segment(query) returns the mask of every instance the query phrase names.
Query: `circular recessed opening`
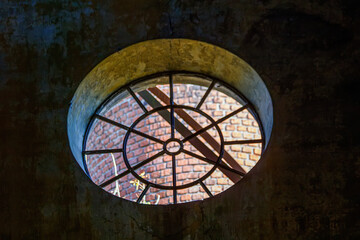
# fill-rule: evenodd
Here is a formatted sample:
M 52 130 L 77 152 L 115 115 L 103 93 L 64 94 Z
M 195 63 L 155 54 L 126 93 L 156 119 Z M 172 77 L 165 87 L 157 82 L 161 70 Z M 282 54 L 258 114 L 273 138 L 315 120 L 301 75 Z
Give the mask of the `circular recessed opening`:
M 240 180 L 258 161 L 269 140 L 272 124 L 272 106 L 270 96 L 264 84 L 253 69 L 237 57 L 222 49 L 203 43 L 187 40 L 178 40 L 181 44 L 176 45 L 177 51 L 167 45 L 169 40 L 155 40 L 132 46 L 106 59 L 89 74 L 78 89 L 69 112 L 68 124 L 70 144 L 75 157 L 88 175 L 94 182 L 105 190 L 121 198 L 146 204 L 171 204 L 205 199 L 226 190 Z M 159 48 L 173 54 L 170 60 L 182 71 L 162 71 L 169 69 L 169 58 L 158 53 Z M 199 49 L 207 50 L 214 59 L 208 63 L 209 57 L 193 56 L 199 53 Z M 126 63 L 125 58 L 133 55 L 134 50 L 140 57 Z M 132 72 L 124 73 L 123 71 L 134 66 Z M 194 69 L 194 59 L 196 59 L 198 69 Z M 185 51 L 193 57 L 180 54 Z M 154 64 L 153 59 L 157 59 L 159 64 Z M 84 134 L 77 135 L 77 131 Z M 127 79 L 121 80 L 124 75 Z M 207 66 L 206 74 L 203 73 Z

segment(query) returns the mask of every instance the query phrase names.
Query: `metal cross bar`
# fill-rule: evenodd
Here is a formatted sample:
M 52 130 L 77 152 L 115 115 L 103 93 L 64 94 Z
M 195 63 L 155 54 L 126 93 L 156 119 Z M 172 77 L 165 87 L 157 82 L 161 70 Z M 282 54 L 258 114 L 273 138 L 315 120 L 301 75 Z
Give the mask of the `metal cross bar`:
M 216 82 L 217 81 L 213 80 L 207 90 L 198 104 L 196 108 L 196 109 L 200 109 L 202 105 L 206 99 L 209 94 L 212 90 Z
M 145 106 L 144 106 L 136 95 L 130 87 L 127 87 L 127 90 L 135 100 L 145 113 L 146 113 L 148 112 Z

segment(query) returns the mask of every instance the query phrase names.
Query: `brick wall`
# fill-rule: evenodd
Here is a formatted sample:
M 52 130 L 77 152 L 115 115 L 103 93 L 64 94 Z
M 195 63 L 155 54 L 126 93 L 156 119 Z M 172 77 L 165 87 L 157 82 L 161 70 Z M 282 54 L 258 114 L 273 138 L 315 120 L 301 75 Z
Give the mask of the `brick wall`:
M 95 183 L 99 184 L 121 173 L 127 169 L 121 152 L 112 154 L 87 155 L 86 159 L 90 176 Z M 219 125 L 225 140 L 260 139 L 260 131 L 257 123 L 248 111 L 244 110 Z M 87 140 L 87 150 L 121 148 L 126 131 L 122 129 L 102 121 L 96 120 L 93 125 Z M 208 172 L 214 166 L 181 152 L 176 158 L 177 186 L 194 181 Z M 172 159 L 170 155 L 164 155 L 136 170 L 137 174 L 154 183 L 168 186 L 172 186 Z M 163 150 L 163 145 L 138 135 L 131 132 L 129 137 L 126 151 L 130 165 L 133 166 Z M 144 112 L 130 95 L 101 113 L 105 117 L 129 126 Z M 224 116 L 242 106 L 232 98 L 218 91 L 213 90 L 200 109 L 216 120 Z M 259 160 L 261 153 L 261 143 L 256 144 L 226 145 L 225 149 L 241 166 L 245 171 L 249 171 Z M 155 113 L 145 118 L 136 125 L 135 129 L 165 141 L 170 138 L 171 130 L 169 123 L 164 120 L 160 113 Z M 109 185 L 103 189 L 128 200 L 136 201 L 145 186 L 130 174 L 117 181 Z M 205 92 L 207 88 L 190 84 L 174 84 L 174 102 L 195 107 Z M 203 182 L 214 195 L 226 190 L 234 184 L 223 172 L 217 169 Z M 142 203 L 155 204 L 165 204 L 172 203 L 172 190 L 162 190 L 150 187 Z M 178 190 L 178 202 L 184 202 L 203 199 L 209 197 L 199 184 L 190 188 Z M 186 110 L 187 114 L 203 127 L 207 126 L 211 122 L 197 112 Z M 190 142 L 186 142 L 183 148 L 203 156 Z M 216 141 L 220 142 L 219 134 L 214 127 L 207 131 Z M 192 132 L 196 131 L 176 114 L 177 119 Z M 147 109 L 153 109 L 141 97 L 137 95 Z M 213 149 L 203 138 L 198 138 L 216 153 L 217 148 Z M 158 86 L 162 91 L 168 94 L 168 86 Z M 182 139 L 182 135 L 176 131 L 175 137 Z M 170 113 L 161 112 L 165 115 Z M 154 94 L 153 96 L 161 102 Z M 117 167 L 114 167 L 114 161 Z

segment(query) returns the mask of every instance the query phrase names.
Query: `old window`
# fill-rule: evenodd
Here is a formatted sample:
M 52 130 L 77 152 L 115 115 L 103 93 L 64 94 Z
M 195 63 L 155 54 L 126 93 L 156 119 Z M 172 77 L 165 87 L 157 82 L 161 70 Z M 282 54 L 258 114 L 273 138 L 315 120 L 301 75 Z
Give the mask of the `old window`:
M 215 79 L 201 74 L 178 72 L 167 72 L 136 80 L 118 90 L 102 103 L 90 120 L 84 140 L 83 156 L 89 175 L 94 182 L 105 190 L 121 198 L 146 204 L 171 204 L 205 199 L 226 190 L 242 178 L 259 160 L 263 146 L 262 127 L 254 107 L 240 92 L 219 79 Z
M 254 165 L 261 162 L 260 157 L 269 144 L 273 121 L 273 111 L 271 97 L 264 83 L 254 69 L 237 56 L 219 47 L 202 42 L 185 39 L 158 39 L 135 44 L 111 55 L 98 64 L 83 80 L 76 91 L 71 103 L 68 116 L 68 133 L 71 150 L 78 164 L 93 182 L 109 193 L 123 199 L 145 204 L 172 204 L 200 200 L 213 196 L 224 191 L 245 177 L 252 177 L 247 174 Z M 96 190 L 92 189 L 91 193 L 95 194 Z

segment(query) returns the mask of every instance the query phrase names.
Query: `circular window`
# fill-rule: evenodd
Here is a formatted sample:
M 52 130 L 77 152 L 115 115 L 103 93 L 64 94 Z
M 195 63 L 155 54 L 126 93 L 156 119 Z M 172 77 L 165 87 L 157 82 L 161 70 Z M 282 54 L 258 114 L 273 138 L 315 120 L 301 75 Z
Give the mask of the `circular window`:
M 205 199 L 226 190 L 242 178 L 259 160 L 264 142 L 262 125 L 252 104 L 238 91 L 224 82 L 201 74 L 178 72 L 168 72 L 133 81 L 118 90 L 102 103 L 90 120 L 84 140 L 83 156 L 88 173 L 93 181 L 107 191 L 121 198 L 147 204 L 170 204 Z
M 113 54 L 102 61 L 86 76 L 77 89 L 70 106 L 67 123 L 69 141 L 72 152 L 79 165 L 90 179 L 98 186 L 119 198 L 145 204 L 173 204 L 201 200 L 221 193 L 241 180 L 259 160 L 262 153 L 268 145 L 273 123 L 273 109 L 270 95 L 264 83 L 254 69 L 237 56 L 219 47 L 202 42 L 185 39 L 159 39 L 138 43 Z

